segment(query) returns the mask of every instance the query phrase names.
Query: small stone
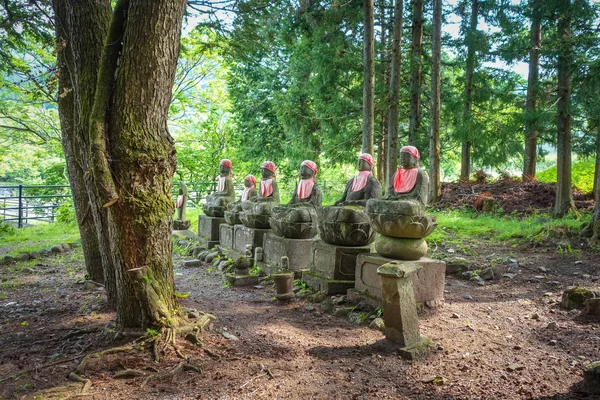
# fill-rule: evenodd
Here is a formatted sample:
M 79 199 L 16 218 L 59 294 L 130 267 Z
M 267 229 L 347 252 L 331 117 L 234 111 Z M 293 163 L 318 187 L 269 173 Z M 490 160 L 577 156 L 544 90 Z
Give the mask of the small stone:
M 325 295 L 321 292 L 316 292 L 309 297 L 309 300 L 314 303 L 320 303 L 325 300 Z
M 365 323 L 365 320 L 361 314 L 356 312 L 352 312 L 348 314 L 348 318 L 351 323 L 355 325 L 361 325 Z
M 61 247 L 62 246 L 64 251 L 67 251 L 71 249 L 71 245 L 70 245 L 67 243 L 61 243 Z
M 303 308 L 307 311 L 314 311 L 315 309 L 315 307 L 311 305 L 307 305 Z
M 506 273 L 502 275 L 502 278 L 510 279 L 512 280 L 516 275 L 517 274 L 511 273 Z
M 473 271 L 464 271 L 461 275 L 464 277 L 469 278 L 473 277 Z
M 544 267 L 540 267 L 539 266 L 538 271 L 543 273 L 547 273 L 547 269 Z
M 49 249 L 43 249 L 39 251 L 40 255 L 43 257 L 45 257 L 49 255 L 50 253 L 51 255 L 51 250 Z
M 513 346 L 513 349 L 516 350 L 521 350 L 522 348 L 522 346 L 517 344 L 518 345 Z
M 226 331 L 223 331 L 222 334 L 226 339 L 234 341 L 238 341 L 239 339 L 234 335 Z
M 582 264 L 582 261 L 580 260 L 576 261 L 573 263 L 576 265 Z
M 12 307 L 18 305 L 18 302 L 10 302 L 8 303 L 7 303 L 3 306 L 6 307 Z
M 206 255 L 205 260 L 207 263 L 211 263 L 214 259 L 215 258 L 219 255 L 219 252 L 211 252 Z
M 16 256 L 16 260 L 19 262 L 27 261 L 31 258 L 30 257 L 29 253 L 20 253 L 20 254 Z
M 196 319 L 200 317 L 200 313 L 195 310 L 193 310 L 188 312 L 188 318 L 191 319 Z
M 464 296 L 463 297 L 463 298 L 468 300 L 472 300 L 474 298 L 470 295 L 466 295 Z
M 187 268 L 196 267 L 200 267 L 201 265 L 201 261 L 196 259 L 192 260 L 187 260 L 183 261 L 182 266 L 182 267 Z
M 260 285 L 256 285 L 255 284 L 254 289 L 264 289 L 264 286 Z
M 4 265 L 7 265 L 12 263 L 15 262 L 15 258 L 7 255 L 2 258 L 2 260 Z
M 537 275 L 535 276 L 534 277 L 534 278 L 539 280 L 547 278 L 546 277 L 541 275 Z
M 383 319 L 381 318 L 376 318 L 369 324 L 369 328 L 379 330 L 379 331 L 384 332 L 385 330 L 385 324 Z
M 469 281 L 473 281 L 479 283 L 485 283 L 483 279 L 479 276 L 474 276 L 470 278 Z
M 456 318 L 456 319 L 460 318 L 460 315 L 456 313 L 453 313 L 451 316 L 451 318 Z
M 447 249 L 447 252 L 453 254 L 451 253 L 455 253 L 455 250 L 451 248 Z
M 515 363 L 512 363 L 514 364 L 510 364 L 507 368 L 508 373 L 509 372 L 520 371 L 526 368 L 523 365 Z
M 511 272 L 519 270 L 519 264 L 517 263 L 511 263 L 507 265 L 507 272 Z
M 589 364 L 584 368 L 583 378 L 583 384 L 586 391 L 593 394 L 600 394 L 600 361 L 596 361 Z
M 29 254 L 31 259 L 39 259 L 41 258 L 41 254 L 38 252 L 30 252 Z
M 55 254 L 59 254 L 64 252 L 64 251 L 63 247 L 59 244 L 55 245 L 53 245 L 50 249 L 51 252 Z
M 508 260 L 511 264 L 512 263 L 518 264 L 518 260 L 513 258 L 509 258 Z
M 584 279 L 590 279 L 591 277 L 591 275 L 587 274 L 583 274 L 582 277 Z
M 556 346 L 558 342 L 556 341 L 558 340 L 550 340 L 548 344 L 552 346 Z
M 21 271 L 26 274 L 34 274 L 37 272 L 32 268 L 28 267 L 24 267 Z
M 443 351 L 445 349 L 444 346 L 440 345 L 442 344 L 437 344 L 436 346 L 436 350 L 441 351 Z
M 540 318 L 539 314 L 535 313 L 531 315 L 530 318 L 530 319 L 535 320 L 539 320 Z
M 341 316 L 345 317 L 349 315 L 354 309 L 354 307 L 339 307 L 334 309 L 333 315 L 337 316 Z
M 547 324 L 546 329 L 549 329 L 554 330 L 558 328 L 558 326 L 556 322 L 552 321 Z
M 546 292 L 543 294 L 546 298 L 547 297 L 553 296 L 553 293 L 551 292 Z
M 333 304 L 336 305 L 344 304 L 346 301 L 346 296 L 344 295 L 340 295 L 342 296 L 333 296 L 332 299 Z
M 494 273 L 492 269 L 492 268 L 487 267 L 489 268 L 484 269 L 479 275 L 480 278 L 484 280 L 490 280 L 494 279 Z

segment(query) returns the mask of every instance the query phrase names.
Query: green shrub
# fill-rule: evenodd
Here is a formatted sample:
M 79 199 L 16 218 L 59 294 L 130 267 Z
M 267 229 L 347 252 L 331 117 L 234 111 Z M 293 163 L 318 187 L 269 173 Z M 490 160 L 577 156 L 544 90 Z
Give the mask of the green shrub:
M 576 188 L 585 193 L 591 193 L 593 190 L 594 173 L 595 163 L 593 159 L 588 158 L 586 159 L 578 160 L 572 164 L 572 183 Z M 555 164 L 554 166 L 536 174 L 537 180 L 541 182 L 556 182 L 557 176 L 557 168 Z
M 69 200 L 62 203 L 59 207 L 56 213 L 56 217 L 57 221 L 62 223 L 69 224 L 76 222 L 76 216 L 72 200 Z

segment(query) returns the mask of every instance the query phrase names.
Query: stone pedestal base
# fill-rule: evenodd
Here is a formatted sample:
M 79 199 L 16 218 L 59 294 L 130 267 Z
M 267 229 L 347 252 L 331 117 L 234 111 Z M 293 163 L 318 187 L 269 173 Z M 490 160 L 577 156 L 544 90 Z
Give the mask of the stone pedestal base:
M 225 219 L 221 217 L 211 217 L 200 214 L 198 222 L 198 234 L 200 241 L 203 246 L 207 248 L 211 248 L 219 244 L 219 231 L 220 225 L 225 223 Z
M 263 247 L 264 238 L 267 233 L 271 232 L 271 229 L 263 229 L 249 228 L 243 225 L 235 225 L 234 234 L 234 244 L 233 248 L 241 254 L 245 254 L 247 245 L 250 245 L 253 251 L 257 247 Z
M 345 294 L 348 289 L 354 287 L 357 254 L 370 253 L 372 250 L 372 246 L 362 246 L 358 247 L 346 246 L 338 246 L 329 244 L 319 239 L 313 241 L 312 250 L 312 263 L 310 272 L 304 272 L 302 279 L 310 286 L 314 289 L 320 291 L 326 295 L 341 294 Z
M 192 223 L 188 220 L 174 220 L 173 223 L 173 230 L 179 231 L 182 230 L 188 230 L 191 224 Z
M 234 249 L 234 226 L 229 224 L 221 224 L 219 230 L 219 241 L 220 245 L 230 249 Z
M 289 259 L 289 266 L 290 270 L 298 271 L 304 269 L 310 269 L 312 261 L 312 246 L 315 239 L 291 239 L 279 237 L 272 233 L 267 233 L 264 238 L 263 247 L 263 261 L 272 268 L 281 266 L 281 257 L 286 255 Z
M 440 305 L 443 301 L 443 294 L 445 278 L 445 262 L 426 258 L 409 262 L 415 263 L 421 267 L 419 271 L 413 275 L 413 286 L 417 307 L 421 308 L 425 307 L 434 308 Z M 384 264 L 395 260 L 374 253 L 370 254 L 359 254 L 357 257 L 355 277 L 355 289 L 365 296 L 365 300 L 370 304 L 376 307 L 381 306 L 381 282 L 380 278 L 377 274 L 377 268 Z

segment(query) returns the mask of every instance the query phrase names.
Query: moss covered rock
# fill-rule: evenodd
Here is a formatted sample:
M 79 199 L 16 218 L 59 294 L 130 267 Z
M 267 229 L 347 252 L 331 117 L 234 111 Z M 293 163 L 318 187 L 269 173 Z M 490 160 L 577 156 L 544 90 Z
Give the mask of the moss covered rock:
M 573 287 L 564 291 L 562 296 L 561 307 L 568 310 L 575 309 L 579 309 L 583 308 L 586 300 L 600 297 L 600 293 L 586 288 L 580 287 Z

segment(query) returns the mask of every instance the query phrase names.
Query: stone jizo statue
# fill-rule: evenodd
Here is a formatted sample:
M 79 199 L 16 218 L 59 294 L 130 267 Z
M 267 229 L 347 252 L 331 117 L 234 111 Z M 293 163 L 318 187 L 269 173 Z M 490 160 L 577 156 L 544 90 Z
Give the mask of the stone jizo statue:
M 279 192 L 276 179 L 276 165 L 271 161 L 265 161 L 261 166 L 261 177 L 260 186 L 257 195 L 251 198 L 247 201 L 240 203 L 243 210 L 240 214 L 240 219 L 243 224 L 250 228 L 266 229 L 270 228 L 269 218 L 271 215 L 272 207 L 279 204 L 280 200 Z
M 256 179 L 252 174 L 248 175 L 244 178 L 244 189 L 241 196 L 240 201 L 247 201 L 253 198 L 257 195 L 256 186 Z
M 322 193 L 318 184 L 316 184 L 317 165 L 312 161 L 306 160 L 302 162 L 300 169 L 300 180 L 293 194 L 291 199 L 286 206 L 282 206 L 274 207 L 272 211 L 272 217 L 270 218 L 271 226 L 275 234 L 286 238 L 307 239 L 315 236 L 317 232 L 317 210 L 322 206 Z
M 400 151 L 400 166 L 397 170 L 394 176 L 393 187 L 388 187 L 384 199 L 387 200 L 415 200 L 423 205 L 427 205 L 428 200 L 429 180 L 427 172 L 419 168 L 420 155 L 418 149 L 413 146 L 403 146 Z
M 344 205 L 354 205 L 364 207 L 368 199 L 375 198 L 381 198 L 382 194 L 382 190 L 381 185 L 377 179 L 373 176 L 372 172 L 373 164 L 374 164 L 373 157 L 367 153 L 362 153 L 358 158 L 358 172 L 353 178 L 349 180 L 341 199 L 335 202 L 335 206 Z
M 177 214 L 176 218 L 173 223 L 173 230 L 185 230 L 189 228 L 191 224 L 189 220 L 186 220 L 186 210 L 188 198 L 188 191 L 186 186 L 184 182 L 180 182 L 180 185 L 176 202 L 176 206 Z
M 381 255 L 395 259 L 410 260 L 417 260 L 427 254 L 427 245 L 424 238 L 433 232 L 437 224 L 435 217 L 423 214 L 428 200 L 429 180 L 427 173 L 418 168 L 420 156 L 418 149 L 413 146 L 404 146 L 400 151 L 400 166 L 394 176 L 393 186 L 388 187 L 384 199 L 380 200 L 372 199 L 367 202 L 366 210 L 370 218 L 371 227 L 380 234 L 375 243 L 376 251 Z
M 217 185 L 217 190 L 213 193 L 207 196 L 206 201 L 203 207 L 203 210 L 206 215 L 214 217 L 222 217 L 227 207 L 227 204 L 235 200 L 235 193 L 232 178 L 232 165 L 231 161 L 227 159 L 223 159 L 220 163 L 220 174 Z

